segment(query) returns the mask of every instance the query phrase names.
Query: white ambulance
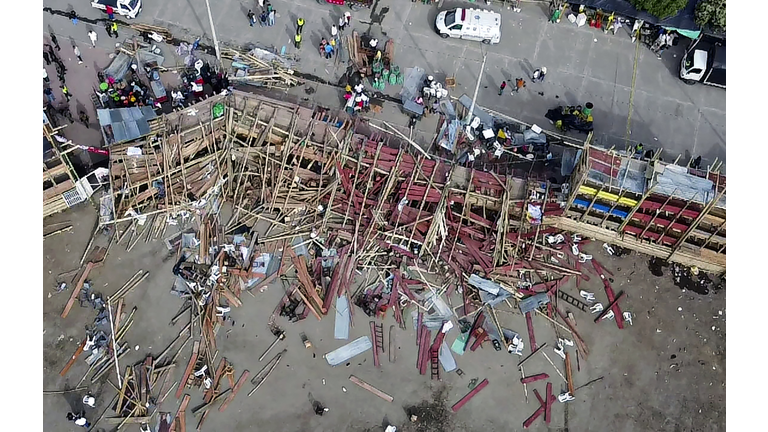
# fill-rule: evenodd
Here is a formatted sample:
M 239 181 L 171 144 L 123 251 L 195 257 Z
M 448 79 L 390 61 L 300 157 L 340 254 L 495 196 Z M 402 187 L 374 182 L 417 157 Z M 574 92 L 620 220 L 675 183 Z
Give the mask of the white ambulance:
M 440 12 L 437 16 L 435 26 L 436 32 L 443 38 L 449 37 L 480 41 L 486 44 L 494 44 L 500 42 L 501 32 L 501 16 L 499 13 L 477 9 L 467 9 L 457 8 Z

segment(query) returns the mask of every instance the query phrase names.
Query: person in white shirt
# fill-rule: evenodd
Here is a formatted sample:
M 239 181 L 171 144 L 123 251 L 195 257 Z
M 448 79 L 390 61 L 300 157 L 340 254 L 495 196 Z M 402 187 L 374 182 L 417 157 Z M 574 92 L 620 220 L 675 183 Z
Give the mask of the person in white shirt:
M 88 394 L 86 394 L 83 398 L 83 404 L 93 408 L 95 407 L 95 398 L 92 396 Z
M 95 31 L 92 30 L 88 32 L 88 36 L 92 44 L 92 48 L 96 46 L 97 37 L 98 37 Z
M 82 64 L 83 62 L 83 60 L 81 56 L 81 53 L 78 47 L 74 45 L 73 49 L 74 53 L 78 59 L 78 64 Z
M 73 422 L 77 425 L 82 427 L 89 428 L 91 425 L 85 418 L 84 416 L 77 414 L 76 414 L 69 412 L 66 417 L 67 419 L 68 420 Z

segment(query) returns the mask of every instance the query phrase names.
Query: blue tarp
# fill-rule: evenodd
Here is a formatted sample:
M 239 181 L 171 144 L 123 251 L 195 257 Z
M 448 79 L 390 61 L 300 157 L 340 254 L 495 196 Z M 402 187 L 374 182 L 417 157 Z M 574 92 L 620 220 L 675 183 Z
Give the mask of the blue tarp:
M 700 30 L 699 26 L 695 24 L 694 17 L 695 7 L 699 0 L 690 0 L 687 6 L 676 15 L 664 19 L 660 19 L 644 11 L 638 11 L 628 0 L 582 0 L 577 4 L 582 4 L 590 8 L 596 9 L 600 9 L 607 12 L 614 12 L 618 15 L 642 20 L 648 23 L 658 25 L 667 28 L 698 31 Z

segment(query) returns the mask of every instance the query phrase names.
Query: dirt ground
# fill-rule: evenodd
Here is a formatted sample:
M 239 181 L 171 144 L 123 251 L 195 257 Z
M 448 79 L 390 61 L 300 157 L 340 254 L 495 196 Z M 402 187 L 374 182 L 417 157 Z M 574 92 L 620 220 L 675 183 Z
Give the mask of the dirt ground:
M 333 313 L 319 322 L 312 316 L 296 324 L 279 317 L 278 324 L 287 332 L 285 357 L 263 387 L 250 398 L 246 396 L 252 386 L 247 383 L 224 413 L 212 410 L 202 429 L 212 431 L 382 431 L 389 423 L 406 432 L 503 431 L 523 430 L 522 422 L 539 407 L 532 389 L 544 394 L 546 380 L 528 385 L 528 403 L 516 366 L 520 358 L 484 344 L 482 349 L 454 357 L 465 375 L 443 374 L 442 382 L 430 381 L 429 374 L 421 377 L 415 367 L 417 351 L 411 318 L 405 331 L 396 328 L 397 359 L 394 365 L 383 358 L 380 370 L 374 367 L 370 351 L 351 359 L 349 364 L 330 368 L 322 355 L 349 342 L 333 340 Z M 646 258 L 633 253 L 627 257 L 609 257 L 597 244 L 588 251 L 614 274 L 614 291 L 626 291 L 621 308 L 634 314 L 633 324 L 620 331 L 612 320 L 593 324 L 593 317 L 572 307 L 579 331 L 591 351 L 588 359 L 572 360 L 576 387 L 599 377 L 605 378 L 577 391 L 574 400 L 565 404 L 555 402 L 549 427 L 540 418 L 530 430 L 617 431 L 725 431 L 725 289 L 704 296 L 675 287 L 668 268 L 660 278 L 649 272 Z M 94 288 L 106 296 L 115 291 L 141 268 L 151 275 L 126 298 L 126 306 L 139 308 L 126 339 L 134 349 L 120 361 L 121 368 L 163 351 L 186 323 L 168 324 L 183 302 L 171 292 L 173 263 L 162 240 L 146 243 L 142 240 L 128 253 L 125 242 L 112 248 L 104 265 L 90 273 Z M 71 220 L 73 231 L 52 237 L 44 241 L 43 334 L 44 390 L 73 388 L 88 369 L 82 356 L 64 378 L 59 373 L 84 336 L 84 326 L 92 322 L 96 311 L 75 305 L 66 320 L 59 317 L 71 291 L 53 295 L 57 275 L 76 268 L 96 219 L 96 210 L 88 204 L 44 220 L 44 224 Z M 231 310 L 234 322 L 221 329 L 217 338 L 219 353 L 234 364 L 236 379 L 245 368 L 255 375 L 263 366 L 257 359 L 273 338 L 266 324 L 283 291 L 278 282 L 265 291 L 242 295 L 243 307 Z M 67 411 L 78 409 L 83 393 L 44 396 L 44 430 L 83 430 L 64 419 Z M 552 351 L 557 341 L 553 324 L 537 315 L 533 319 L 537 344 L 548 343 L 544 351 L 564 374 L 563 361 Z M 85 411 L 90 421 L 102 414 L 115 392 L 105 381 L 117 382 L 114 372 L 94 384 L 84 381 L 97 400 L 96 408 Z M 530 353 L 525 320 L 519 311 L 503 305 L 497 308 L 501 325 L 520 333 L 526 345 L 524 355 Z M 526 375 L 548 373 L 556 395 L 565 389 L 564 381 L 542 355 L 537 355 L 525 364 Z M 449 408 L 468 392 L 471 378 L 488 379 L 491 383 L 455 415 Z M 351 373 L 395 397 L 389 404 L 348 381 Z M 349 340 L 369 334 L 368 317 L 357 308 Z M 190 410 L 201 403 L 202 395 L 198 390 L 186 390 L 192 396 L 187 421 L 189 431 L 198 423 Z M 601 282 L 594 278 L 581 285 L 607 305 Z M 180 380 L 192 349 L 189 344 L 177 361 L 174 380 Z M 310 400 L 317 400 L 330 409 L 323 417 L 314 414 Z M 160 410 L 175 413 L 179 403 L 171 394 Z M 314 352 L 304 349 L 298 333 L 304 332 L 314 344 Z M 453 328 L 445 338 L 450 346 L 459 332 Z M 575 296 L 579 294 L 574 284 L 561 288 Z M 385 335 L 393 320 L 390 313 L 384 323 Z M 139 425 L 125 425 L 122 430 L 139 431 Z M 419 422 L 409 422 L 409 413 L 418 413 Z M 102 422 L 94 430 L 110 430 L 111 426 Z

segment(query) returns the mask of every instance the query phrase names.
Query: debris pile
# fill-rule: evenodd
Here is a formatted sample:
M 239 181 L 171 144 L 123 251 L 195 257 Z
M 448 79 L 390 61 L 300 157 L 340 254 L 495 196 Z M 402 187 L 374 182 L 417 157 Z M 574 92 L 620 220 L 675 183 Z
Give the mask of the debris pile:
M 624 292 L 613 290 L 614 274 L 583 249 L 591 240 L 554 226 L 573 203 L 575 193 L 532 168 L 524 179 L 507 172 L 460 166 L 427 154 L 403 135 L 391 135 L 372 123 L 339 119 L 324 109 L 309 109 L 235 91 L 232 95 L 214 97 L 185 111 L 164 117 L 155 132 L 110 155 L 116 221 L 117 238 L 142 236 L 141 225 L 156 236 L 169 225 L 178 225 L 178 233 L 164 239 L 170 255 L 179 257 L 173 270 L 177 278 L 172 292 L 185 300 L 171 325 L 189 315 L 189 322 L 179 334 L 193 341 L 192 353 L 176 392 L 179 399 L 187 388 L 201 390 L 205 403 L 192 411 L 200 417 L 198 429 L 216 402 L 223 411 L 250 375 L 246 369 L 235 383 L 233 366 L 223 357 L 217 361 L 216 334 L 231 319 L 231 310 L 242 305 L 242 291 L 265 288 L 279 278 L 286 292 L 268 320 L 276 339 L 258 360 L 263 360 L 286 335 L 275 323 L 279 315 L 295 322 L 311 316 L 320 321 L 333 312 L 335 340 L 348 340 L 357 307 L 370 318 L 371 332 L 323 355 L 331 367 L 370 351 L 376 367 L 381 367 L 384 354 L 394 364 L 397 356 L 392 347 L 395 332 L 390 327 L 388 347 L 379 320 L 390 314 L 402 330 L 411 316 L 418 346 L 417 371 L 436 380 L 454 370 L 461 376 L 454 357 L 489 344 L 496 350 L 519 356 L 520 379 L 527 397 L 529 384 L 546 380 L 546 394 L 533 390 L 540 404 L 523 426 L 528 427 L 539 417 L 550 423 L 552 403 L 573 401 L 575 390 L 571 368 L 589 355 L 588 346 L 576 329 L 574 313 L 595 314 L 594 322 L 613 321 L 620 330 L 632 322 L 632 313 L 621 309 Z M 539 371 L 527 376 L 522 366 L 540 352 L 569 389 L 555 395 L 549 374 Z M 503 305 L 519 310 L 526 320 L 528 342 L 516 330 L 502 326 L 496 309 Z M 555 346 L 537 342 L 532 318 L 535 314 L 552 323 L 558 335 Z M 284 351 L 275 355 L 253 379 L 250 396 L 261 386 L 279 363 Z M 455 413 L 490 383 L 487 379 L 474 378 L 468 393 L 451 406 Z M 390 403 L 392 396 L 354 376 L 349 380 Z M 602 283 L 604 295 L 580 289 L 592 277 Z M 607 255 L 623 255 L 626 245 L 603 244 Z M 573 280 L 582 298 L 574 297 L 560 288 Z M 445 338 L 454 326 L 460 334 L 450 345 Z M 218 391 L 224 375 L 229 379 L 230 390 Z M 190 397 L 186 394 L 179 412 L 184 413 Z M 563 362 L 553 363 L 552 352 Z M 327 410 L 320 403 L 317 414 Z

